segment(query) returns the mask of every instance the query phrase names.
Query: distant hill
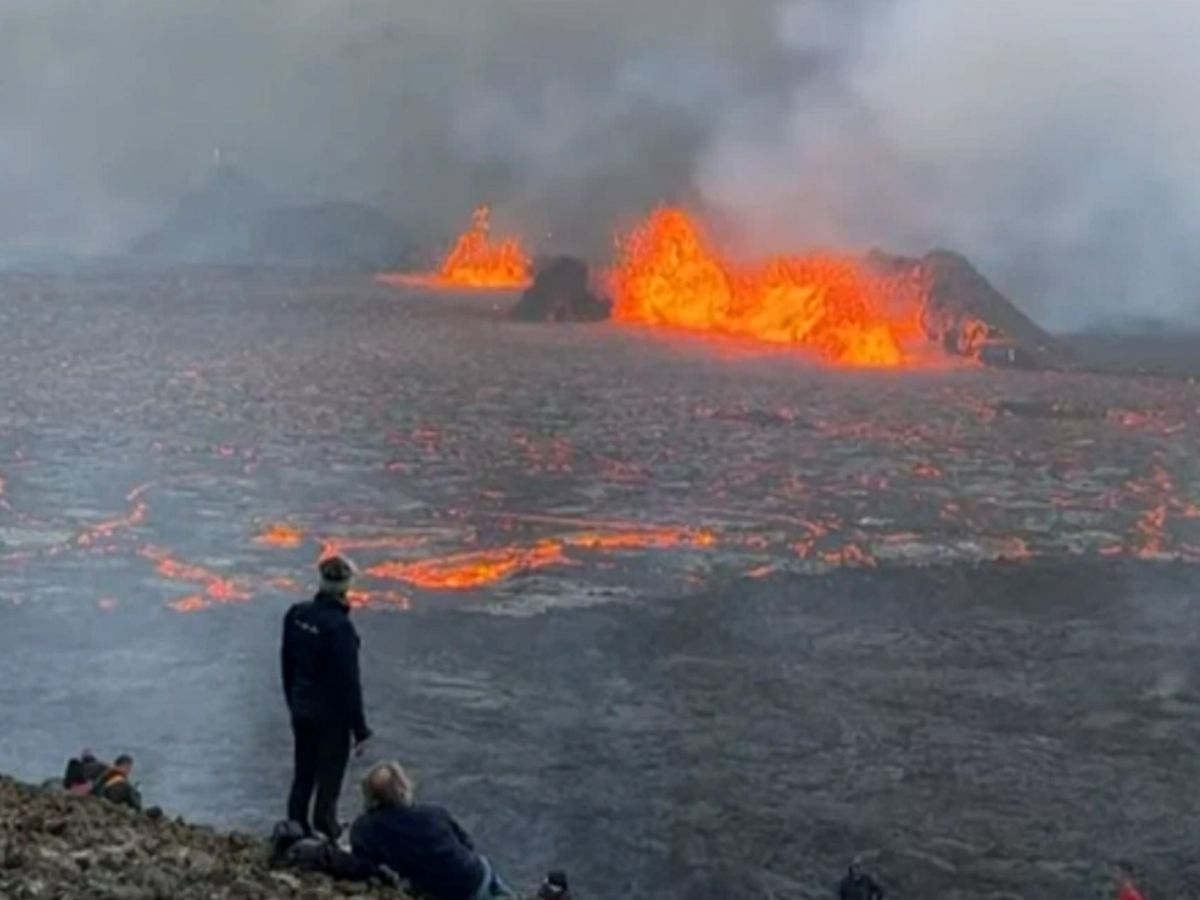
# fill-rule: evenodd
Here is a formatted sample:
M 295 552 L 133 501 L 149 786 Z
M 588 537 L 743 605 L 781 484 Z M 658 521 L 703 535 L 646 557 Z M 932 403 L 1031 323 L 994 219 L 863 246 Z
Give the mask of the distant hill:
M 362 204 L 347 202 L 326 202 L 309 205 L 279 206 L 257 185 L 232 166 L 219 165 L 199 187 L 183 196 L 163 223 L 137 240 L 131 249 L 135 257 L 164 263 L 305 266 L 328 268 L 390 268 L 404 259 L 407 240 L 401 228 L 382 211 Z

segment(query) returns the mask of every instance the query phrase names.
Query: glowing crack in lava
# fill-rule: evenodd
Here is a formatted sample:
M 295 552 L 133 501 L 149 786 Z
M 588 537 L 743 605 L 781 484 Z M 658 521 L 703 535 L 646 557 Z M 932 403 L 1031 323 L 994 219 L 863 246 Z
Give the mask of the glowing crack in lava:
M 804 348 L 828 363 L 867 367 L 895 367 L 913 361 L 912 348 L 922 341 L 922 292 L 913 280 L 874 275 L 851 259 L 832 255 L 778 256 L 756 264 L 739 264 L 722 259 L 708 244 L 699 226 L 683 210 L 666 208 L 656 212 L 619 242 L 618 260 L 610 276 L 615 320 L 727 335 Z
M 445 257 L 437 272 L 429 274 L 386 274 L 378 277 L 380 282 L 397 285 L 447 289 L 509 289 L 524 288 L 530 283 L 532 264 L 519 237 L 506 237 L 493 240 L 490 227 L 490 209 L 482 205 L 473 214 L 471 227 L 460 235 Z
M 139 550 L 139 554 L 155 563 L 155 570 L 158 575 L 169 580 L 201 586 L 201 592 L 191 594 L 167 605 L 178 612 L 195 612 L 206 608 L 213 603 L 243 603 L 252 599 L 252 592 L 245 586 L 234 580 L 223 577 L 205 567 L 185 562 L 173 556 L 168 550 L 153 546 L 145 546 Z
M 529 547 L 515 547 L 464 553 L 407 563 L 393 562 L 382 563 L 367 570 L 367 574 L 376 578 L 398 580 L 420 588 L 439 590 L 465 590 L 480 587 L 497 582 L 520 572 L 526 572 L 566 562 L 559 542 L 545 541 Z
M 287 548 L 292 548 L 300 546 L 304 538 L 304 533 L 294 526 L 284 523 L 278 523 L 270 526 L 255 537 L 255 542 L 260 545 Z
M 559 538 L 547 538 L 525 546 L 518 545 L 450 555 L 408 562 L 384 562 L 369 568 L 365 574 L 378 579 L 402 581 L 412 586 L 428 590 L 469 590 L 497 583 L 516 575 L 573 563 L 564 550 L 611 552 L 634 550 L 659 550 L 680 547 L 702 549 L 715 546 L 718 538 L 710 531 L 699 529 L 652 528 L 620 532 L 583 532 Z

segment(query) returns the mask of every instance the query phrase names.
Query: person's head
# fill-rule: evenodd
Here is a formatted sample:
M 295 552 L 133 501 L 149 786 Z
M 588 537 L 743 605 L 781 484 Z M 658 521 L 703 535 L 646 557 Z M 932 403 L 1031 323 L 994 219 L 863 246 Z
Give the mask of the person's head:
M 96 758 L 93 752 L 89 749 L 84 749 L 79 757 L 79 761 L 84 764 L 87 764 L 96 762 Z
M 404 807 L 412 804 L 414 795 L 414 781 L 398 761 L 390 761 L 377 764 L 369 771 L 362 783 L 362 792 L 367 809 L 382 809 Z
M 1132 863 L 1124 860 L 1120 860 L 1115 865 L 1116 877 L 1121 883 L 1132 884 L 1135 878 L 1135 871 Z
M 340 555 L 333 555 L 321 561 L 318 566 L 320 577 L 320 592 L 334 596 L 344 603 L 348 603 L 348 594 L 351 583 L 356 573 L 356 568 L 350 560 Z
M 128 754 L 122 754 L 114 760 L 113 768 L 127 776 L 132 772 L 134 759 Z

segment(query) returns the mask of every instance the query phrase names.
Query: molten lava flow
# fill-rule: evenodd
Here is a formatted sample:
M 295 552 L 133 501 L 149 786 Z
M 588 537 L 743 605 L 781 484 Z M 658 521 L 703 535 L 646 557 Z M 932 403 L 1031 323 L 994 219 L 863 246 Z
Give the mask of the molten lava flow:
M 82 546 L 91 546 L 111 539 L 119 532 L 142 524 L 145 520 L 148 509 L 147 503 L 142 497 L 152 487 L 152 483 L 146 483 L 135 488 L 126 495 L 126 501 L 131 505 L 128 514 L 85 527 L 75 539 L 75 544 Z
M 706 549 L 717 545 L 717 536 L 708 530 L 666 527 L 649 527 L 620 531 L 586 531 L 555 538 L 545 538 L 529 545 L 518 545 L 405 562 L 384 562 L 367 569 L 366 574 L 373 578 L 399 581 L 428 590 L 468 590 L 498 583 L 516 575 L 575 562 L 567 553 L 610 552 L 680 548 Z M 532 517 L 553 520 L 557 517 Z
M 632 531 L 608 533 L 590 532 L 571 535 L 563 540 L 570 547 L 587 550 L 608 551 L 647 549 L 664 549 L 680 547 L 708 548 L 716 545 L 717 538 L 711 531 L 670 528 L 656 528 Z
M 255 542 L 261 545 L 285 548 L 292 548 L 300 546 L 305 535 L 299 528 L 283 523 L 275 524 L 256 536 Z
M 491 288 L 521 287 L 528 283 L 530 274 L 530 262 L 518 238 L 512 237 L 492 242 L 490 236 L 489 209 L 484 205 L 473 213 L 472 227 L 459 238 L 444 260 L 438 274 L 445 283 L 464 286 Z
M 155 570 L 158 575 L 169 580 L 202 585 L 202 593 L 194 594 L 169 604 L 172 609 L 181 612 L 192 612 L 205 608 L 213 602 L 222 603 L 239 603 L 251 600 L 251 592 L 234 581 L 223 577 L 206 568 L 177 559 L 167 550 L 153 546 L 145 546 L 139 551 L 141 555 L 155 563 Z
M 429 274 L 385 274 L 378 277 L 379 282 L 401 286 L 451 289 L 509 289 L 526 287 L 530 283 L 532 264 L 519 238 L 509 237 L 493 240 L 490 233 L 490 208 L 483 206 L 474 211 L 471 227 L 459 237 L 447 254 L 437 272 Z
M 561 544 L 553 541 L 545 541 L 530 547 L 515 547 L 459 554 L 407 563 L 383 563 L 366 570 L 374 578 L 398 580 L 424 589 L 463 590 L 477 588 L 500 581 L 515 574 L 564 563 Z
M 777 257 L 760 264 L 740 265 L 721 259 L 706 242 L 697 224 L 682 210 L 664 209 L 657 212 L 621 242 L 619 259 L 611 277 L 616 320 L 730 335 L 805 348 L 828 362 L 851 366 L 900 366 L 911 358 L 906 346 L 921 336 L 922 295 L 911 279 L 876 276 L 849 259 L 833 256 Z

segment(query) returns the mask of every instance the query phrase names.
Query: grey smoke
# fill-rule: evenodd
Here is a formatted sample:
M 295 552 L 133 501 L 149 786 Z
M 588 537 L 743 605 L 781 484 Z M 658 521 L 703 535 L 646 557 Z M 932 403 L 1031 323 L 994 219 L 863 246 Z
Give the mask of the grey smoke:
M 36 0 L 0 0 L 0 251 L 64 250 L 76 253 L 116 253 L 210 171 L 214 151 L 284 202 L 331 198 L 371 203 L 411 226 L 436 231 L 460 224 L 478 202 L 493 201 L 499 221 L 511 221 L 536 237 L 552 231 L 556 240 L 608 247 L 616 218 L 687 190 L 692 153 L 702 143 L 715 107 L 765 70 L 772 48 L 772 1 L 682 0 L 226 0 Z
M 518 227 L 542 248 L 606 252 L 614 227 L 660 201 L 694 203 L 709 211 L 718 237 L 745 254 L 831 243 L 919 252 L 941 244 L 965 251 L 1044 322 L 1068 326 L 1120 314 L 1196 319 L 1200 293 L 1192 248 L 1200 234 L 1200 179 L 1191 173 L 1200 143 L 1200 115 L 1188 94 L 1199 72 L 1200 7 L 1190 0 L 1005 0 L 436 0 L 180 0 L 0 0 L 0 256 L 31 252 L 116 253 L 161 217 L 211 170 L 213 149 L 282 202 L 345 199 L 375 205 L 407 227 L 436 234 L 451 229 L 479 202 L 493 202 L 498 222 Z
M 1200 4 L 1184 0 L 1131 3 L 1126 0 L 1014 0 L 897 0 L 854 7 L 795 1 L 782 7 L 779 33 L 797 54 L 822 54 L 830 63 L 819 77 L 797 82 L 783 105 L 748 105 L 729 114 L 696 168 L 703 195 L 745 249 L 757 252 L 806 244 L 878 245 L 915 253 L 942 244 L 963 251 L 1009 289 L 1026 308 L 1052 327 L 1073 327 L 1121 317 L 1163 317 L 1200 324 L 1200 173 L 1200 111 L 1191 94 L 1200 77 Z

